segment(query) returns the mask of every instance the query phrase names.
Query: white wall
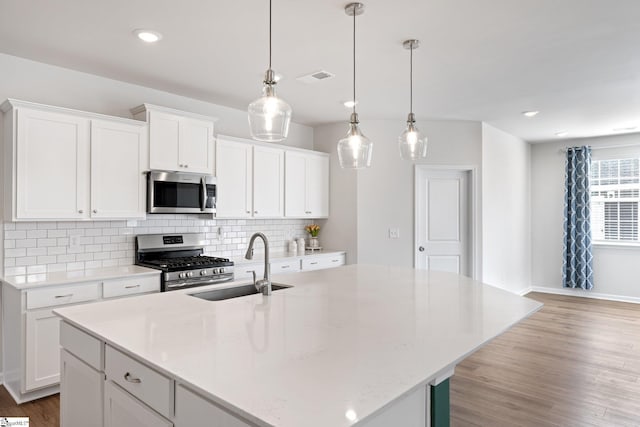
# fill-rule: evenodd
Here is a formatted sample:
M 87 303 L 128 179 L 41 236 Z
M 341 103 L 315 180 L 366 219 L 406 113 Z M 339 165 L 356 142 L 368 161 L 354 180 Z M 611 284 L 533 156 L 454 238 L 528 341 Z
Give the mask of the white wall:
M 414 252 L 414 164 L 400 160 L 397 139 L 405 125 L 402 121 L 382 120 L 372 120 L 361 122 L 362 131 L 374 142 L 372 168 L 358 171 L 341 169 L 337 161 L 336 146 L 338 140 L 346 135 L 347 123 L 340 123 L 320 126 L 315 128 L 315 148 L 332 154 L 331 173 L 331 202 L 329 219 L 324 222 L 321 237 L 348 249 L 349 262 L 413 266 Z M 482 159 L 481 123 L 466 121 L 424 121 L 417 124 L 429 138 L 429 160 L 424 164 L 477 166 L 479 171 Z M 389 227 L 400 228 L 400 239 L 389 239 L 388 232 Z
M 145 87 L 41 63 L 0 53 L 0 69 L 2 73 L 0 80 L 0 104 L 7 98 L 11 98 L 99 113 L 130 118 L 130 109 L 144 103 L 150 103 L 219 118 L 216 124 L 216 133 L 247 138 L 249 133 L 246 111 L 234 109 Z M 311 127 L 292 123 L 289 138 L 282 144 L 304 148 L 313 149 L 313 131 Z
M 589 145 L 595 148 L 616 145 L 640 144 L 640 134 L 625 135 L 569 140 L 533 145 L 531 150 L 532 178 L 532 283 L 533 289 L 540 288 L 552 291 L 562 291 L 561 269 L 562 265 L 562 255 L 564 192 L 564 168 L 565 154 L 561 149 L 571 146 Z M 588 295 L 598 295 L 624 299 L 635 299 L 640 301 L 640 286 L 638 286 L 640 247 L 628 247 L 594 246 L 594 289 L 588 292 L 570 291 Z M 600 154 L 594 150 L 594 155 Z
M 531 285 L 531 252 L 530 233 L 531 229 L 530 190 L 530 145 L 522 140 L 486 124 L 482 125 L 483 204 L 483 282 L 515 292 L 526 291 Z

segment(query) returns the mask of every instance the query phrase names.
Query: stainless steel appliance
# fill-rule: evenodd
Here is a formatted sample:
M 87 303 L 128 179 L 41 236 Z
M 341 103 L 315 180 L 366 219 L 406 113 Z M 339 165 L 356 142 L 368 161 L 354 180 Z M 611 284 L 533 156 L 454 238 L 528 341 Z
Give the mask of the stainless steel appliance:
M 147 267 L 162 270 L 161 292 L 201 286 L 232 281 L 234 277 L 234 264 L 229 259 L 213 257 L 203 255 L 204 249 L 204 236 L 199 233 L 186 233 L 182 234 L 164 234 L 142 235 L 136 236 L 136 264 Z
M 147 174 L 147 213 L 216 213 L 216 178 L 210 175 L 173 172 L 152 171 Z

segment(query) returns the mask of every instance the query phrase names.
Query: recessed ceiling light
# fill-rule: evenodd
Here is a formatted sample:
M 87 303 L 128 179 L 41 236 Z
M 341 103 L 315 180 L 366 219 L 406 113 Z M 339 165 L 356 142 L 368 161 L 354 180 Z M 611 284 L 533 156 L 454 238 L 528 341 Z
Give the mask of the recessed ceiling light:
M 555 133 L 555 136 L 559 137 L 563 137 L 568 135 L 568 131 L 560 131 Z
M 526 111 L 522 112 L 523 115 L 530 118 L 534 117 L 539 114 L 539 111 L 531 110 L 533 111 Z
M 352 101 L 352 100 L 350 101 L 344 101 L 343 104 L 346 108 L 352 108 L 359 103 L 356 101 Z
M 637 129 L 637 126 L 630 126 L 632 127 L 628 127 L 616 128 L 612 130 L 615 132 L 623 132 L 632 131 Z
M 153 43 L 158 41 L 162 39 L 162 35 L 159 33 L 154 31 L 142 29 L 137 29 L 133 31 L 133 34 L 137 36 L 139 39 L 148 43 Z

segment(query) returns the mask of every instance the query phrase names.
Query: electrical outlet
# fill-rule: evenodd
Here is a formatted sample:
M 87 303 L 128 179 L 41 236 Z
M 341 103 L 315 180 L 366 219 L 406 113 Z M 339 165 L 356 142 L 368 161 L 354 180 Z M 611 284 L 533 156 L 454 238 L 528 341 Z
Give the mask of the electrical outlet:
M 399 237 L 399 228 L 389 228 L 389 239 L 398 239 Z
M 78 235 L 73 235 L 69 236 L 69 246 L 72 248 L 76 248 L 80 246 L 80 236 Z

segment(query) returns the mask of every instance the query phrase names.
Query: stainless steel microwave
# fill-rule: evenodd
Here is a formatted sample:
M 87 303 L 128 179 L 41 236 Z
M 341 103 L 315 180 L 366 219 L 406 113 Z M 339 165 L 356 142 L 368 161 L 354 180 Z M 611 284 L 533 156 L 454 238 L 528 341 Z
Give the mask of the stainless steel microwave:
M 150 171 L 147 177 L 148 184 L 147 189 L 147 213 L 216 213 L 216 178 L 210 175 L 174 172 Z

